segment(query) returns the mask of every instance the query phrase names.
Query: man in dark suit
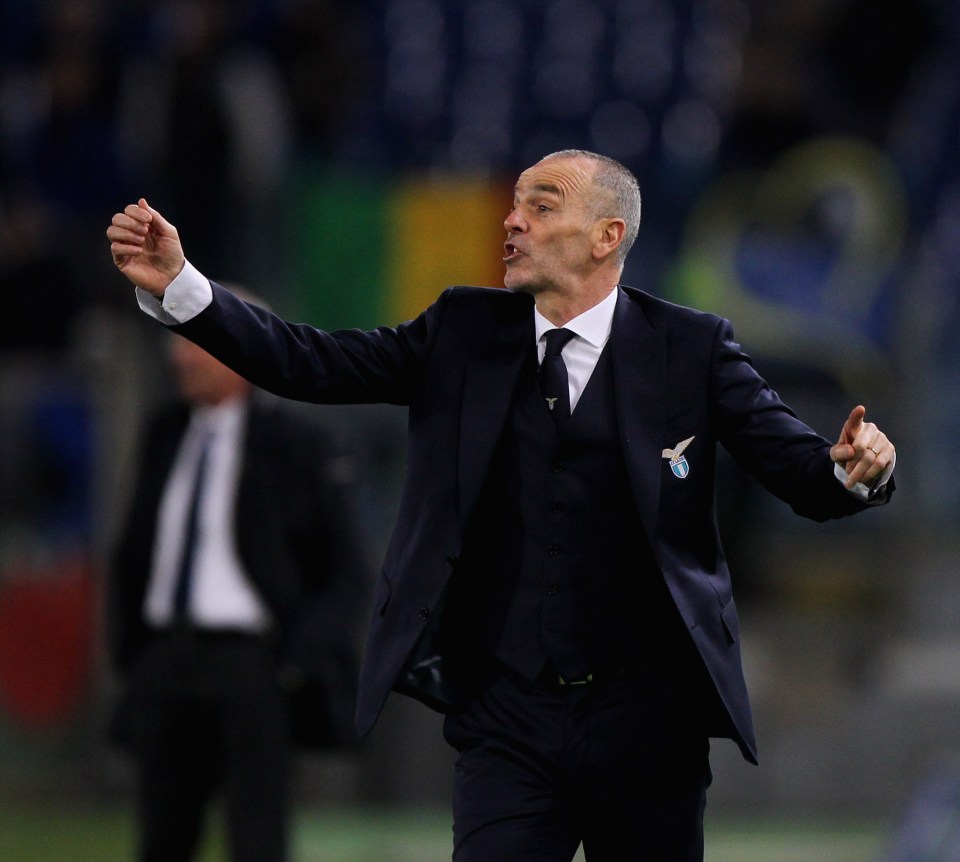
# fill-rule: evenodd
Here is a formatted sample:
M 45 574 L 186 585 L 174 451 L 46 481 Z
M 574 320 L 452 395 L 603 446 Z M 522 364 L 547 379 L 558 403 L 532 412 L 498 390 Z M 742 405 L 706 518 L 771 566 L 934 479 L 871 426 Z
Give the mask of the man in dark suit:
M 581 842 L 590 862 L 631 858 L 675 862 L 701 861 L 710 736 L 731 737 L 752 762 L 756 747 L 741 662 L 737 616 L 714 516 L 716 445 L 722 445 L 771 492 L 804 516 L 823 521 L 886 502 L 893 489 L 894 446 L 857 405 L 833 445 L 802 423 L 757 374 L 724 319 L 673 305 L 617 283 L 640 222 L 640 194 L 635 178 L 618 162 L 584 151 L 563 151 L 546 157 L 520 175 L 505 226 L 505 289 L 449 288 L 419 317 L 394 328 L 326 333 L 284 321 L 237 301 L 186 263 L 176 229 L 143 200 L 116 214 L 108 231 L 114 261 L 136 286 L 142 309 L 204 346 L 249 379 L 285 397 L 328 402 L 388 402 L 409 407 L 408 481 L 374 598 L 358 697 L 357 729 L 369 731 L 391 690 L 406 692 L 447 713 L 443 733 L 457 751 L 454 785 L 454 857 L 461 862 L 568 862 Z
M 230 858 L 236 862 L 277 862 L 288 857 L 288 767 L 292 743 L 324 748 L 357 739 L 352 727 L 362 614 L 368 602 L 368 573 L 350 507 L 351 465 L 316 421 L 277 398 L 261 392 L 192 342 L 173 334 L 169 353 L 180 399 L 151 418 L 143 440 L 139 475 L 112 561 L 110 589 L 110 649 L 125 686 L 111 725 L 112 739 L 134 756 L 139 814 L 139 859 L 169 862 L 194 858 L 213 794 L 223 790 Z

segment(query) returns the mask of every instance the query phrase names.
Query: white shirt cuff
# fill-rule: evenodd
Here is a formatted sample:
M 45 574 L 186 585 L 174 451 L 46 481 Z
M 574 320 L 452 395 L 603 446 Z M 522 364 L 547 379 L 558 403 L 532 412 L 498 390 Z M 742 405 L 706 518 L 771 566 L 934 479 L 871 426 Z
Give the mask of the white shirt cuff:
M 892 475 L 896 462 L 896 452 L 894 452 L 893 458 L 872 486 L 859 482 L 851 489 L 847 489 L 850 493 L 864 501 L 868 501 L 872 497 L 887 483 Z M 847 477 L 843 467 L 839 464 L 835 464 L 834 469 L 835 476 L 840 482 L 845 483 Z
M 185 260 L 183 268 L 166 289 L 161 300 L 141 288 L 136 287 L 136 294 L 139 306 L 146 313 L 165 325 L 174 325 L 187 322 L 205 309 L 212 301 L 212 289 L 209 282 L 190 262 Z

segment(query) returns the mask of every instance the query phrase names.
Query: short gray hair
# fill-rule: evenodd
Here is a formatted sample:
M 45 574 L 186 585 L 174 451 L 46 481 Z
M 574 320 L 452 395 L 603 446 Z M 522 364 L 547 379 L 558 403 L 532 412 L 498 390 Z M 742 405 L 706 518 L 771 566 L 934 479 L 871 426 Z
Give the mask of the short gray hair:
M 622 268 L 638 234 L 641 218 L 641 195 L 638 180 L 630 170 L 613 158 L 589 151 L 578 149 L 566 149 L 551 153 L 543 158 L 582 158 L 595 165 L 592 200 L 589 204 L 592 218 L 614 217 L 623 219 L 626 226 L 624 238 L 617 250 L 617 261 Z

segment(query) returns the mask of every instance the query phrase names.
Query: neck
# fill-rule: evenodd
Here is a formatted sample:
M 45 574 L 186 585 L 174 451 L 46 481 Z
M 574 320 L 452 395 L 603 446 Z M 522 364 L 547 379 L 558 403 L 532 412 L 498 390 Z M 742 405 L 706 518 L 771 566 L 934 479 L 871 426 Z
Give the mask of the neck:
M 556 326 L 561 327 L 576 317 L 594 307 L 606 298 L 617 287 L 615 283 L 598 289 L 581 292 L 571 295 L 561 295 L 545 292 L 536 295 L 535 300 L 538 311 L 548 320 Z

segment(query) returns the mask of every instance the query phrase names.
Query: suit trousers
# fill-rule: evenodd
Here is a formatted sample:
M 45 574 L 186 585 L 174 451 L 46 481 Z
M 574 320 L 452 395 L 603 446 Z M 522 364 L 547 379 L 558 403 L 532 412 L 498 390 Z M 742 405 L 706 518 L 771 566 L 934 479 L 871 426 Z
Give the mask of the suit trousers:
M 483 685 L 465 708 L 444 718 L 444 737 L 457 750 L 453 796 L 455 862 L 571 862 L 581 842 L 587 862 L 703 862 L 703 823 L 707 788 L 710 784 L 709 741 L 692 698 L 685 697 L 673 679 L 633 673 L 576 685 L 559 685 L 556 676 L 543 676 L 533 683 L 505 670 Z
M 289 707 L 277 682 L 276 661 L 266 644 L 255 636 L 183 630 L 157 634 L 146 647 L 132 671 L 128 693 L 129 737 L 136 765 L 141 862 L 187 862 L 195 857 L 207 814 L 215 795 L 223 791 L 229 858 L 234 862 L 279 862 L 287 857 L 289 747 Z

